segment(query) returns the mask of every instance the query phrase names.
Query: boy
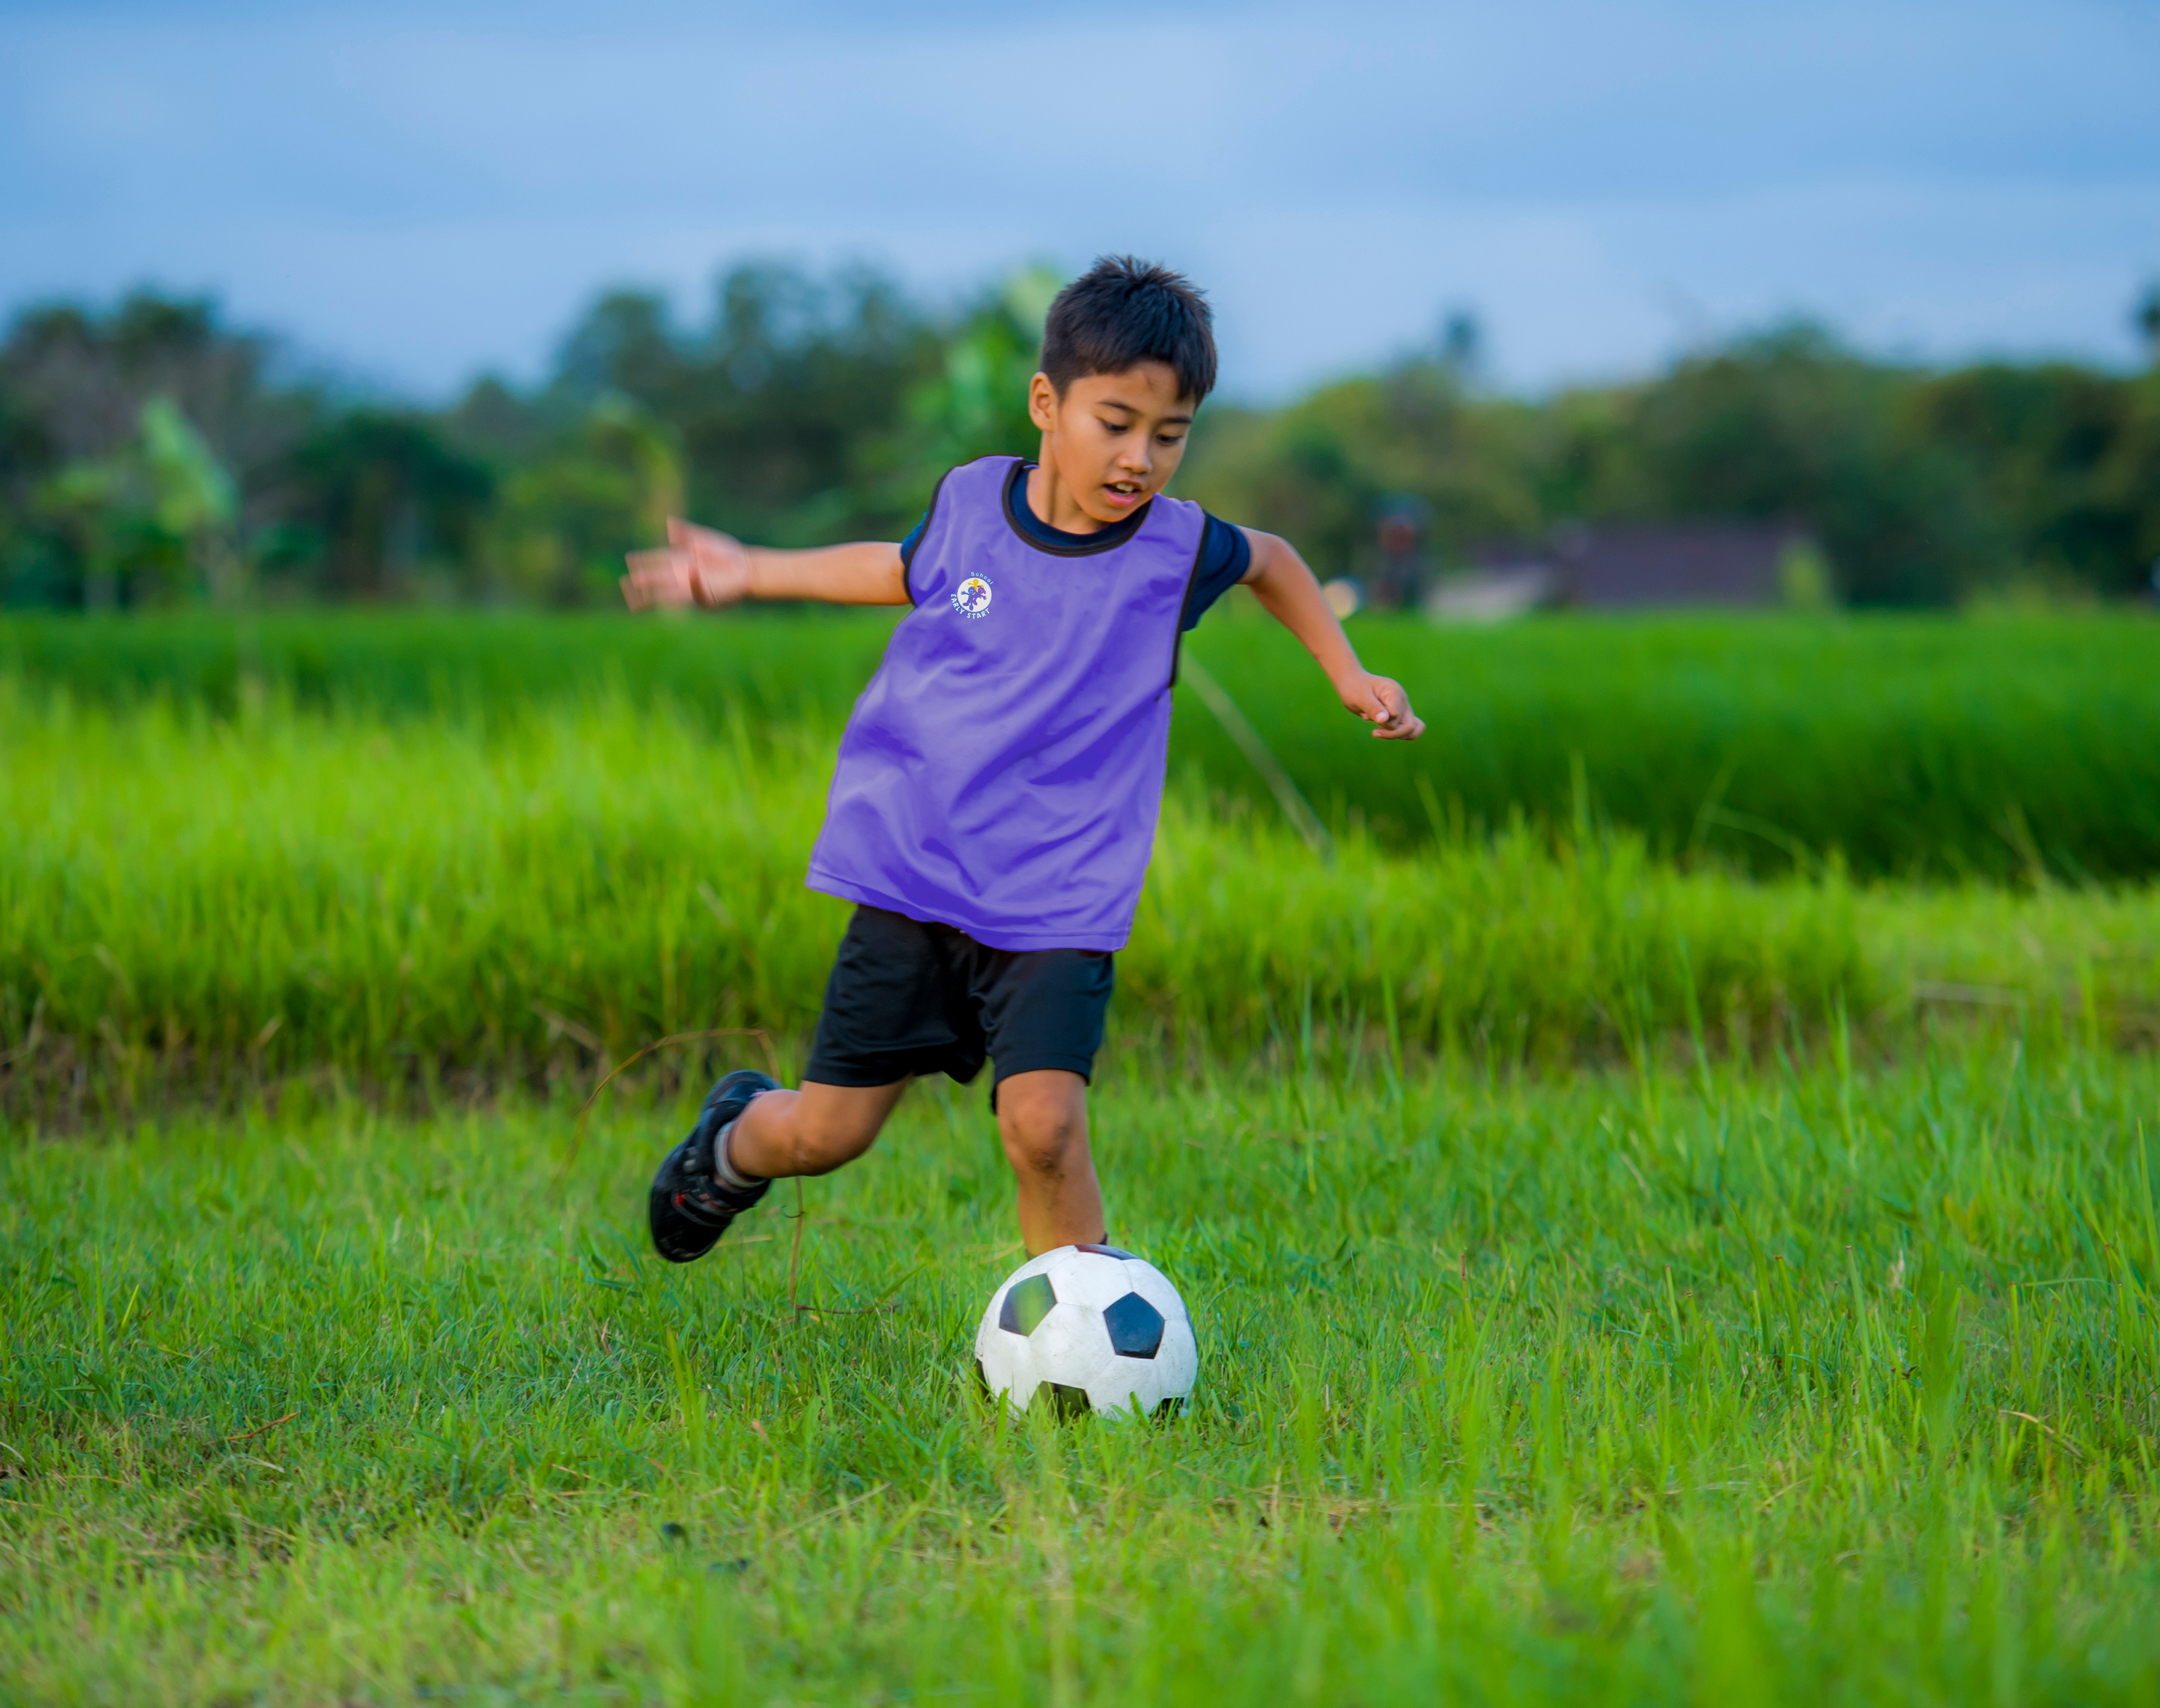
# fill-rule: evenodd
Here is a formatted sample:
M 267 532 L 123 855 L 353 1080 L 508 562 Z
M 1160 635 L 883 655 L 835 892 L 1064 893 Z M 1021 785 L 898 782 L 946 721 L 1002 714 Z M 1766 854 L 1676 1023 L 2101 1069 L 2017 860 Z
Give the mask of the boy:
M 671 520 L 667 548 L 631 554 L 624 593 L 631 608 L 770 599 L 909 606 L 844 732 L 808 885 L 857 904 L 833 966 L 802 1083 L 789 1091 L 753 1070 L 729 1072 L 712 1088 L 691 1134 L 661 1162 L 648 1201 L 655 1249 L 675 1263 L 701 1257 L 777 1177 L 827 1173 L 868 1150 L 912 1076 L 941 1071 L 965 1083 L 993 1061 L 992 1105 L 1017 1184 L 1019 1221 L 1029 1254 L 1105 1239 L 1104 1211 L 1088 1141 L 1085 1096 L 1113 985 L 1113 956 L 1127 941 L 1159 814 L 1178 639 L 1229 586 L 1241 583 L 1308 648 L 1347 708 L 1384 740 L 1415 740 L 1424 729 L 1397 683 L 1364 672 L 1307 566 L 1285 540 L 1222 523 L 1194 504 L 1163 496 L 1217 368 L 1209 308 L 1181 275 L 1125 257 L 1101 260 L 1051 306 L 1028 407 L 1041 436 L 1038 461 L 991 457 L 950 470 L 907 540 L 793 552 L 747 548 L 723 534 Z

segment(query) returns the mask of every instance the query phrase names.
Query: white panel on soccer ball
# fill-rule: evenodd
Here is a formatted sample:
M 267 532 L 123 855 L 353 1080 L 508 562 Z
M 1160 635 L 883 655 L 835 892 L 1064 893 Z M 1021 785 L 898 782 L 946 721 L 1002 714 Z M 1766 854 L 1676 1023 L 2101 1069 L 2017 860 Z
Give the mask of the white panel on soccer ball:
M 994 1317 L 986 1322 L 978 1337 L 978 1353 L 984 1380 L 993 1394 L 1006 1394 L 1015 1405 L 1023 1407 L 1036 1386 L 1036 1378 L 1029 1342 L 1025 1338 L 1005 1332 L 996 1326 Z
M 1153 1361 L 1114 1358 L 1088 1388 L 1091 1405 L 1097 1411 L 1112 1418 L 1151 1413 L 1158 1399 L 1157 1373 Z
M 1099 1313 L 1089 1308 L 1062 1301 L 1055 1306 L 1028 1338 L 1034 1369 L 1041 1378 L 1071 1387 L 1085 1388 L 1108 1360 L 1114 1357 Z
M 1135 1394 L 1131 1371 L 1112 1368 L 1105 1369 L 1087 1385 L 1091 1410 L 1112 1420 L 1127 1415 Z M 1145 1400 L 1140 1409 L 1145 1410 Z
M 1176 1290 L 1160 1272 L 1142 1259 L 1135 1258 L 1121 1260 L 1124 1284 L 1155 1307 L 1168 1321 L 1189 1321 L 1186 1306 Z
M 1162 1396 L 1182 1399 L 1190 1395 L 1197 1380 L 1198 1360 L 1196 1342 L 1189 1326 L 1181 1318 L 1168 1321 L 1164 1337 L 1153 1363 L 1156 1369 L 1160 1392 Z
M 1024 1411 L 1033 1398 L 1041 1379 L 1041 1375 L 1031 1344 L 1021 1341 L 1010 1356 L 1008 1382 L 1004 1392 L 1007 1402 L 1015 1411 Z
M 1047 1253 L 1016 1269 L 994 1293 L 979 1325 L 975 1348 L 985 1382 L 994 1394 L 1004 1394 L 1014 1408 L 1024 1409 L 1037 1387 L 1041 1374 L 1027 1337 L 1001 1326 L 1009 1296 L 1014 1289 L 1041 1275 L 1046 1265 Z
M 1059 1254 L 1059 1250 L 1053 1250 L 1031 1259 L 1015 1269 L 1006 1279 L 993 1301 L 994 1307 L 1013 1285 L 1033 1275 L 1045 1273 Z
M 1198 1363 L 1197 1338 L 1189 1315 L 1174 1287 L 1154 1267 L 1135 1259 L 1125 1264 L 1136 1291 L 1161 1311 L 1166 1323 L 1155 1360 L 1160 1395 L 1181 1400 L 1189 1397 L 1197 1380 Z
M 1124 1261 L 1067 1247 L 1052 1254 L 1057 1259 L 1047 1271 L 1060 1299 L 1100 1311 L 1129 1290 Z
M 979 1326 L 975 1343 L 976 1356 L 985 1363 L 986 1369 L 1005 1355 L 997 1322 L 1007 1289 L 1001 1286 L 993 1296 Z M 1009 1342 L 1012 1337 L 1004 1337 Z

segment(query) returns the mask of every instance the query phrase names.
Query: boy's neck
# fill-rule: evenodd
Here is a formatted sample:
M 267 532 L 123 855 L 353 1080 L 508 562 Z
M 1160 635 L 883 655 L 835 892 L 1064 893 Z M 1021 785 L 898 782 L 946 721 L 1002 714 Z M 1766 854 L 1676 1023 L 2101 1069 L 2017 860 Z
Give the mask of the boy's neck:
M 1069 486 L 1057 476 L 1048 436 L 1046 433 L 1036 465 L 1028 471 L 1024 488 L 1025 502 L 1037 519 L 1054 529 L 1074 534 L 1092 534 L 1110 525 L 1094 518 L 1081 509 Z

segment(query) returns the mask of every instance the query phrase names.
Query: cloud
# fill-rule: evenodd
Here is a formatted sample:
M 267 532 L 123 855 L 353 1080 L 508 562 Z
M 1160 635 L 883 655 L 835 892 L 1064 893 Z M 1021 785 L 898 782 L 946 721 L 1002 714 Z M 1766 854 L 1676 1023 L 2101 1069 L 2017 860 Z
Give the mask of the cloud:
M 994 7 L 696 8 L 650 1 L 600 11 L 556 6 L 13 7 L 0 14 L 0 295 L 109 292 L 139 278 L 205 288 L 392 382 L 439 391 L 485 364 L 530 371 L 581 303 L 608 281 L 649 280 L 699 305 L 716 266 L 752 252 L 880 258 L 934 291 L 1038 257 L 1075 267 L 1101 249 L 1137 247 L 1188 266 L 1218 298 L 1233 389 L 1273 393 L 1428 336 L 1444 304 L 1474 303 L 1488 319 L 1500 376 L 1525 386 L 1641 366 L 1697 334 L 1793 310 L 1822 312 L 1865 335 L 1944 354 L 1980 346 L 2127 357 L 2125 309 L 2141 277 L 2160 264 L 2160 130 L 2147 119 L 2160 13 L 2124 4 L 1581 4 L 1189 8 L 1129 21 Z

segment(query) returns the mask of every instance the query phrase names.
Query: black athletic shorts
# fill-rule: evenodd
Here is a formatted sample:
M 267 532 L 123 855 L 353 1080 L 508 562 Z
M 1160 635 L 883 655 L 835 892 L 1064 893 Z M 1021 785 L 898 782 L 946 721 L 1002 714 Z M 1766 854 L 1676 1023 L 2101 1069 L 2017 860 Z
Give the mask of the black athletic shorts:
M 839 949 L 803 1078 L 828 1084 L 862 1088 L 941 1071 L 962 1083 L 974 1080 L 988 1057 L 994 1061 L 993 1086 L 1017 1072 L 1055 1067 L 1089 1077 L 1102 1038 L 1114 977 L 1112 953 L 1069 948 L 1022 952 L 992 948 L 949 926 L 924 923 L 893 911 L 859 904 Z

